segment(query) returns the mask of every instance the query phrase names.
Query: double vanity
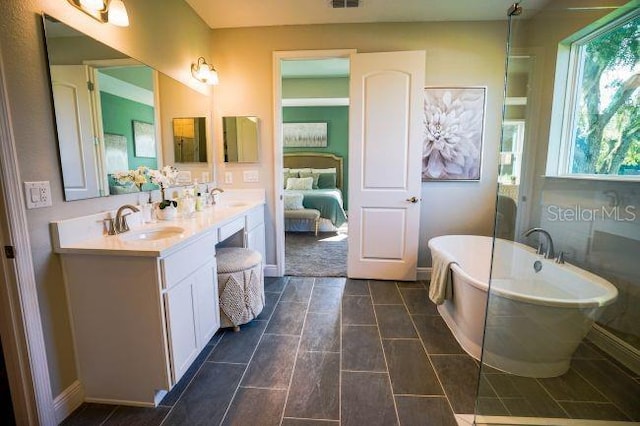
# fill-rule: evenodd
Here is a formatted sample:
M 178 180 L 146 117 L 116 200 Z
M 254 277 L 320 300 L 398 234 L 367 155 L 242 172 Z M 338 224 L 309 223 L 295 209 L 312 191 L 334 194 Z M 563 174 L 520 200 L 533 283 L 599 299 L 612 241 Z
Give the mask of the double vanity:
M 79 379 L 83 387 L 86 401 L 128 405 L 155 406 L 180 379 L 220 326 L 215 250 L 216 244 L 237 245 L 254 249 L 265 255 L 264 211 L 265 195 L 263 190 L 235 190 L 224 192 L 221 202 L 190 217 L 142 225 L 140 212 L 129 216 L 130 231 L 116 235 L 106 235 L 104 223 L 110 212 L 51 223 L 55 251 L 61 258 L 70 313 Z

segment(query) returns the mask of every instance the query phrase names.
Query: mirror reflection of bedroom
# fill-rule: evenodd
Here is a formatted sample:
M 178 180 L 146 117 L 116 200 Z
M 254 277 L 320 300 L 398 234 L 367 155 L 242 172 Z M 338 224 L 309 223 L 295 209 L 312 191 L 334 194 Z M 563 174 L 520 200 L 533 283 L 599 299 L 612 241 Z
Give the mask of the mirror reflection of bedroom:
M 347 268 L 348 225 L 347 220 L 348 184 L 349 58 L 331 58 L 325 59 L 285 60 L 281 61 L 282 87 L 284 215 L 285 231 L 285 275 L 296 276 L 346 276 Z

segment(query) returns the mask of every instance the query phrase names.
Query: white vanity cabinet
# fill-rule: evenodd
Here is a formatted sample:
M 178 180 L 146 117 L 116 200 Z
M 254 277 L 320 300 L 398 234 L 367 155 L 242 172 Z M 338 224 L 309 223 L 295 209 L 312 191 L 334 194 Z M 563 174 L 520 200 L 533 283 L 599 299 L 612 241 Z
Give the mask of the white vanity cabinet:
M 217 290 L 215 285 L 217 277 L 215 261 L 212 261 L 200 268 L 193 274 L 166 291 L 164 295 L 164 299 L 171 359 L 171 371 L 173 384 L 177 383 L 203 348 L 216 332 L 220 325 Z
M 84 388 L 86 401 L 135 405 L 157 405 L 165 394 L 180 378 L 219 327 L 219 318 L 215 253 L 216 233 L 211 229 L 164 257 L 79 254 L 66 254 L 62 257 L 80 380 Z
M 263 265 L 266 264 L 265 232 L 264 217 L 264 205 L 260 205 L 247 212 L 245 216 L 245 247 L 255 250 L 261 253 L 263 261 Z
M 265 256 L 264 213 L 264 190 L 237 190 L 231 199 L 214 208 L 207 209 L 190 217 L 152 224 L 141 224 L 138 212 L 129 217 L 132 230 L 122 235 L 105 236 L 104 221 L 116 212 L 107 212 L 52 222 L 52 240 L 55 252 L 59 254 L 63 271 L 79 382 L 84 393 L 84 401 L 139 406 L 155 406 L 180 379 L 220 327 L 215 249 L 219 242 L 253 248 Z M 165 237 L 153 238 L 158 232 Z

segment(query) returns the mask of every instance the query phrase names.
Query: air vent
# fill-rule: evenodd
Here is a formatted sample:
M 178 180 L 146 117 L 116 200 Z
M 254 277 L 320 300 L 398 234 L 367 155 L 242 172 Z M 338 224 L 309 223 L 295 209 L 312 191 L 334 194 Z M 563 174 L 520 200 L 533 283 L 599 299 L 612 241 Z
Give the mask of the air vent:
M 349 8 L 358 7 L 359 5 L 359 0 L 331 0 L 331 6 L 334 8 Z

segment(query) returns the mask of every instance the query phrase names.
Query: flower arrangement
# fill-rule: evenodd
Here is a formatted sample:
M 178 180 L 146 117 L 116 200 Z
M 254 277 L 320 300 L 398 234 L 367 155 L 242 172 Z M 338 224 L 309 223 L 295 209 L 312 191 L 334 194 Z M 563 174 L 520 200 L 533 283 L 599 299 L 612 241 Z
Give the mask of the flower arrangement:
M 124 171 L 118 171 L 112 174 L 114 179 L 118 184 L 123 185 L 135 184 L 139 190 L 142 190 L 142 186 L 150 180 L 148 178 L 150 169 L 145 166 L 140 166 L 136 169 Z
M 178 207 L 175 201 L 166 199 L 165 194 L 165 189 L 175 182 L 176 177 L 178 173 L 178 169 L 173 166 L 168 165 L 159 170 L 152 169 L 146 166 L 141 166 L 132 170 L 114 172 L 113 179 L 122 185 L 135 184 L 141 192 L 144 183 L 152 183 L 159 186 L 162 194 L 162 200 L 159 205 L 159 209 L 163 209 L 171 205 Z
M 166 199 L 165 194 L 165 189 L 170 185 L 174 183 L 178 172 L 177 168 L 170 166 L 165 166 L 160 170 L 150 170 L 149 174 L 151 182 L 159 186 L 160 186 L 162 197 L 162 199 L 158 206 L 161 210 L 165 208 L 170 206 L 177 207 L 177 202 L 173 200 Z

